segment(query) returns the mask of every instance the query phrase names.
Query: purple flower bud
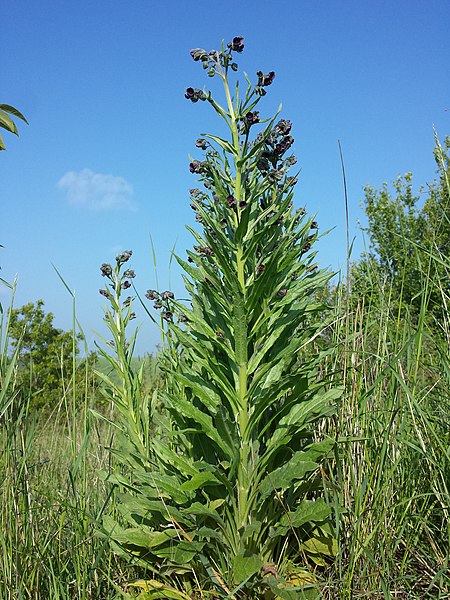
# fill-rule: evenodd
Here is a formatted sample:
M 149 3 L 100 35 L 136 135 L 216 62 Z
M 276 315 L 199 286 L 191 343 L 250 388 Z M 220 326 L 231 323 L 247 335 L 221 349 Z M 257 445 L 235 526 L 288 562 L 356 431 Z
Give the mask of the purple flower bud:
M 101 271 L 102 276 L 110 277 L 112 273 L 112 267 L 110 264 L 104 263 L 103 263 L 100 269 Z
M 194 61 L 203 61 L 208 60 L 208 55 L 205 50 L 204 50 L 200 48 L 195 48 L 197 49 L 193 49 L 189 52 Z
M 203 138 L 199 138 L 196 142 L 196 147 L 197 147 L 205 151 L 208 145 L 208 144 L 207 140 Z
M 134 270 L 129 269 L 124 272 L 124 277 L 131 279 L 135 278 L 136 275 L 135 274 Z
M 260 274 L 261 273 L 265 270 L 265 265 L 263 264 L 259 264 L 257 268 L 257 270 Z
M 185 91 L 185 98 L 195 103 L 199 100 L 206 100 L 207 96 L 206 95 L 202 90 L 196 88 L 188 87 Z
M 124 300 L 123 305 L 124 306 L 128 306 L 130 305 L 132 301 L 132 297 L 130 296 L 129 296 Z
M 188 321 L 188 320 L 186 316 L 184 315 L 180 315 L 179 317 L 179 321 L 183 323 L 189 322 Z
M 123 288 L 121 289 L 127 289 L 131 287 L 131 283 L 127 280 L 123 282 L 121 287 Z
M 318 223 L 315 221 L 314 220 L 311 224 L 311 229 L 318 229 Z
M 136 314 L 133 312 L 131 312 L 129 316 L 130 320 L 132 320 L 136 318 Z
M 161 301 L 157 300 L 154 304 L 153 306 L 155 309 L 159 309 L 163 307 L 163 305 Z
M 204 164 L 205 163 L 195 160 L 190 163 L 189 168 L 190 172 L 193 173 L 197 173 L 199 174 L 205 171 L 205 168 Z
M 247 204 L 246 202 L 242 200 L 242 201 L 239 202 L 239 206 L 240 208 L 244 208 L 248 205 Z
M 311 243 L 307 242 L 303 247 L 302 249 L 302 253 L 304 253 L 310 250 L 311 248 Z
M 108 291 L 104 289 L 100 289 L 99 292 L 101 295 L 107 298 L 111 297 L 110 296 L 110 295 Z
M 217 338 L 222 339 L 224 338 L 223 332 L 222 332 L 219 330 L 218 330 L 214 333 L 216 333 Z
M 169 311 L 165 311 L 161 313 L 161 314 L 164 319 L 168 321 L 172 321 L 173 313 Z

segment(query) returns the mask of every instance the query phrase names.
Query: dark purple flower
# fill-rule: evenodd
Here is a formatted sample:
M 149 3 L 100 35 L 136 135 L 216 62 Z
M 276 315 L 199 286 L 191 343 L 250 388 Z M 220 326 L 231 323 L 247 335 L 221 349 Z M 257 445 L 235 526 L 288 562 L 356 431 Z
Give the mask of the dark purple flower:
M 311 229 L 318 229 L 318 223 L 315 221 L 314 220 L 311 224 Z
M 241 36 L 235 36 L 232 41 L 227 44 L 228 48 L 229 48 L 233 51 L 240 53 L 243 51 L 244 47 L 243 40 L 245 39 Z
M 217 330 L 216 333 L 216 337 L 220 339 L 223 339 L 224 337 L 223 332 L 222 332 L 219 330 Z
M 292 122 L 289 120 L 281 119 L 276 125 L 274 129 L 274 131 L 276 135 L 285 136 L 289 134 L 291 130 L 292 126 Z
M 271 85 L 275 77 L 275 73 L 276 72 L 272 71 L 270 72 L 264 76 L 262 84 L 263 86 L 267 86 Z
M 247 205 L 247 203 L 243 200 L 239 202 L 239 207 L 241 208 L 245 208 Z
M 185 91 L 185 98 L 195 103 L 199 100 L 206 100 L 207 96 L 206 95 L 202 90 L 196 88 L 188 87 Z
M 250 126 L 259 122 L 260 120 L 259 116 L 259 112 L 257 111 L 251 112 L 253 111 L 250 111 L 246 113 L 245 117 L 246 123 Z
M 203 163 L 199 161 L 195 160 L 190 163 L 189 168 L 190 172 L 193 173 L 199 173 L 197 174 L 204 172 L 205 168 L 204 167 L 204 163 Z
M 170 299 L 174 299 L 174 293 L 170 291 L 165 291 L 161 294 L 161 298 L 164 300 Z
M 257 72 L 258 80 L 258 87 L 266 87 L 272 84 L 273 81 L 275 77 L 275 72 L 273 71 L 270 72 L 265 75 L 260 71 Z M 264 90 L 260 90 L 260 94 L 263 91 Z
M 132 297 L 130 296 L 129 296 L 124 300 L 123 305 L 124 306 L 128 306 L 130 305 L 132 301 Z
M 99 292 L 101 295 L 107 298 L 111 297 L 110 296 L 110 295 L 108 291 L 104 289 L 100 289 Z
M 121 287 L 123 288 L 121 289 L 127 289 L 131 287 L 131 283 L 127 280 L 123 282 Z
M 132 320 L 136 318 L 136 314 L 133 312 L 131 312 L 129 317 L 130 319 L 131 320 Z
M 188 322 L 188 318 L 184 315 L 180 315 L 179 317 L 179 321 L 183 323 L 184 323 Z
M 312 243 L 308 242 L 303 246 L 302 251 L 302 253 L 304 253 L 310 250 L 311 248 L 311 244 Z
M 263 264 L 259 264 L 257 268 L 258 272 L 261 273 L 265 270 L 265 265 Z
M 172 321 L 173 313 L 169 311 L 165 311 L 161 313 L 161 314 L 164 319 L 168 321 Z
M 119 254 L 116 258 L 116 260 L 119 265 L 124 263 L 128 261 L 131 257 L 132 255 L 132 251 L 130 250 L 125 250 L 125 251 Z
M 226 200 L 227 200 L 228 204 L 230 207 L 231 208 L 235 208 L 237 205 L 235 198 L 234 199 L 233 195 L 229 195 Z
M 154 304 L 153 307 L 158 310 L 159 309 L 163 307 L 163 305 L 161 301 L 157 300 Z
M 155 300 L 159 299 L 160 295 L 158 291 L 154 290 L 147 290 L 145 297 L 149 300 Z
M 103 263 L 100 269 L 101 271 L 102 276 L 110 277 L 112 273 L 112 267 L 110 264 L 104 263 Z
M 197 147 L 205 151 L 208 145 L 208 144 L 207 140 L 203 138 L 199 138 L 196 142 L 196 147 Z
M 297 163 L 297 158 L 293 155 L 285 159 L 285 165 L 288 167 L 290 167 Z

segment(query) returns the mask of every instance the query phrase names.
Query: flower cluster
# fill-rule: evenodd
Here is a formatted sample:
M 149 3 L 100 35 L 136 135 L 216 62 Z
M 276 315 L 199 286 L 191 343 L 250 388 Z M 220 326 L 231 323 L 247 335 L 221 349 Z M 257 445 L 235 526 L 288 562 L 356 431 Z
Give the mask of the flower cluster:
M 244 38 L 241 36 L 235 36 L 232 41 L 228 43 L 226 48 L 222 47 L 221 51 L 212 50 L 208 53 L 204 49 L 198 48 L 191 50 L 190 54 L 194 61 L 201 62 L 204 69 L 208 69 L 208 76 L 214 76 L 218 66 L 227 69 L 229 65 L 233 70 L 237 70 L 237 65 L 232 61 L 232 52 L 242 53 L 244 46 L 243 42 Z
M 259 155 L 257 165 L 260 171 L 268 177 L 269 181 L 273 182 L 280 181 L 286 173 L 289 168 L 297 162 L 296 156 L 291 156 L 283 158 L 285 153 L 290 149 L 294 142 L 294 138 L 290 134 L 292 124 L 291 121 L 282 119 L 275 126 L 269 135 L 263 139 L 263 134 L 259 134 L 256 138 L 254 144 L 259 144 L 263 142 L 262 150 Z M 296 182 L 293 178 L 286 182 L 290 185 L 294 185 Z
M 188 87 L 185 92 L 185 98 L 190 100 L 195 103 L 199 100 L 204 101 L 208 98 L 205 92 L 197 88 Z
M 145 297 L 149 300 L 154 302 L 153 307 L 157 310 L 162 309 L 161 314 L 162 318 L 168 321 L 172 322 L 174 313 L 174 309 L 173 305 L 171 301 L 174 300 L 174 293 L 170 291 L 165 291 L 161 293 L 156 290 L 147 290 Z
M 261 96 L 264 96 L 266 93 L 265 87 L 271 85 L 274 80 L 275 76 L 275 72 L 271 71 L 264 75 L 262 71 L 257 71 L 258 82 L 255 88 L 255 92 Z
M 132 250 L 126 250 L 116 256 L 116 266 L 114 269 L 110 263 L 103 263 L 100 268 L 101 275 L 111 281 L 106 287 L 99 290 L 100 294 L 112 302 L 114 306 L 120 306 L 120 301 L 121 291 L 133 287 L 130 279 L 134 279 L 136 276 L 134 269 L 127 269 L 121 273 L 122 266 L 132 257 Z M 122 306 L 128 309 L 126 318 L 126 322 L 136 317 L 135 313 L 130 311 L 133 298 L 129 296 L 123 301 Z

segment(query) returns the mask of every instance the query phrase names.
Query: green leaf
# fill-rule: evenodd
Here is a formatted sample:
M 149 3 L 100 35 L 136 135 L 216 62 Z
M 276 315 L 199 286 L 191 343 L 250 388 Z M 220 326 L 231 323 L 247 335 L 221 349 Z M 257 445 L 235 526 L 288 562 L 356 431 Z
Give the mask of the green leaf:
M 240 553 L 235 556 L 233 562 L 233 578 L 235 583 L 239 584 L 248 579 L 260 570 L 263 565 L 264 561 L 256 554 L 245 555 Z
M 28 124 L 27 120 L 22 113 L 15 108 L 7 104 L 0 104 L 0 110 L 2 110 L 19 118 Z
M 0 127 L 2 127 L 8 131 L 16 135 L 18 135 L 18 131 L 16 126 L 14 122 L 4 111 L 0 110 Z

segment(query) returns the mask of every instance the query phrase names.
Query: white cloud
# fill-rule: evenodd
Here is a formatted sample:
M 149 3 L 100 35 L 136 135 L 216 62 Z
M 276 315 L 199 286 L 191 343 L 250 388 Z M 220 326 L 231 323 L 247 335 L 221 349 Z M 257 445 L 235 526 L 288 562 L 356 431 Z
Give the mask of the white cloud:
M 65 191 L 67 199 L 69 203 L 94 210 L 103 210 L 128 209 L 133 208 L 133 186 L 122 177 L 108 174 L 96 173 L 86 168 L 77 173 L 73 171 L 65 173 L 61 179 L 57 182 L 57 187 Z

